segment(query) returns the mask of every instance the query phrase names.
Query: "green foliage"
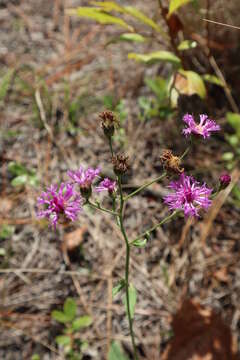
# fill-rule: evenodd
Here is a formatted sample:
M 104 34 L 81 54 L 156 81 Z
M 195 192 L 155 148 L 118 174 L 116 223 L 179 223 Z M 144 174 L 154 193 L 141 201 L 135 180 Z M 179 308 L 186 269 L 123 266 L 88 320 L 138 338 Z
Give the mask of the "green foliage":
M 170 0 L 169 9 L 169 11 L 168 16 L 172 15 L 175 11 L 184 5 L 185 5 L 192 1 L 190 0 Z
M 31 358 L 31 360 L 40 360 L 40 356 L 38 354 L 34 354 Z
M 23 165 L 21 163 L 13 162 L 13 161 L 8 164 L 8 170 L 12 175 L 14 177 L 11 182 L 11 185 L 15 187 L 24 186 L 28 184 L 34 187 L 38 185 L 39 182 L 37 176 L 36 171 L 33 169 L 28 169 Z
M 125 289 L 125 280 L 123 279 L 122 278 L 114 288 L 113 286 L 112 292 L 112 296 L 115 297 L 124 287 Z
M 65 302 L 64 301 L 63 311 L 58 310 L 54 310 L 51 315 L 53 319 L 65 325 L 65 329 L 63 331 L 63 335 L 56 336 L 56 342 L 59 346 L 64 348 L 64 352 L 67 356 L 67 359 L 72 360 L 82 360 L 82 353 L 87 346 L 88 345 L 86 341 L 75 338 L 75 333 L 79 330 L 89 326 L 92 324 L 92 319 L 90 316 L 86 315 L 80 317 L 76 317 L 77 315 L 77 306 L 75 300 L 71 298 L 67 298 Z
M 75 318 L 77 309 L 77 306 L 75 300 L 71 299 L 73 298 L 69 298 L 65 301 L 64 306 L 64 313 L 70 320 L 71 321 Z
M 9 69 L 3 77 L 0 84 L 0 102 L 4 100 L 5 96 L 6 96 L 14 75 L 15 71 L 14 69 Z
M 86 327 L 90 326 L 92 323 L 92 318 L 89 316 L 85 315 L 85 316 L 80 317 L 74 320 L 72 324 L 72 329 L 75 331 L 80 329 Z
M 193 71 L 186 71 L 182 69 L 180 69 L 176 75 L 172 77 L 168 85 L 168 89 L 172 107 L 176 107 L 179 94 L 183 94 L 188 95 L 196 94 L 198 95 L 203 99 L 206 97 L 207 93 L 205 85 L 203 80 L 201 76 L 197 73 Z
M 129 295 L 130 311 L 130 316 L 133 320 L 135 309 L 135 307 L 137 299 L 137 292 L 133 285 L 131 283 L 129 286 Z M 127 307 L 126 294 L 124 297 L 124 302 L 126 310 L 126 314 L 127 312 Z
M 79 7 L 75 9 L 69 9 L 68 12 L 69 15 L 76 15 L 80 17 L 83 17 L 92 19 L 101 24 L 115 24 L 128 29 L 128 30 L 133 31 L 133 28 L 129 25 L 123 20 L 114 16 L 105 13 L 101 11 L 102 10 L 98 8 L 84 7 Z
M 225 85 L 223 81 L 216 76 L 211 74 L 204 74 L 203 77 L 204 81 L 211 83 L 215 85 L 217 85 L 221 87 L 224 87 Z
M 123 352 L 121 347 L 120 344 L 115 341 L 113 342 L 112 342 L 110 350 L 108 356 L 108 360 L 129 360 Z
M 118 39 L 118 40 L 132 42 L 136 42 L 141 43 L 146 41 L 147 39 L 141 35 L 136 33 L 125 33 L 121 35 L 120 35 Z
M 158 62 L 169 62 L 178 67 L 181 65 L 181 60 L 173 53 L 168 51 L 162 50 L 163 51 L 158 51 L 147 54 L 143 54 L 131 53 L 128 54 L 128 58 L 131 59 L 148 64 L 152 64 Z
M 145 238 L 143 239 L 136 240 L 130 244 L 133 246 L 138 247 L 140 247 L 141 248 L 146 246 L 147 242 L 147 239 Z
M 0 231 L 0 239 L 4 239 L 3 240 L 10 238 L 13 234 L 15 230 L 15 227 L 11 225 L 5 225 L 5 224 L 1 226 Z
M 180 51 L 183 51 L 195 48 L 196 46 L 197 48 L 197 42 L 192 40 L 186 40 L 182 41 L 178 46 L 178 50 Z

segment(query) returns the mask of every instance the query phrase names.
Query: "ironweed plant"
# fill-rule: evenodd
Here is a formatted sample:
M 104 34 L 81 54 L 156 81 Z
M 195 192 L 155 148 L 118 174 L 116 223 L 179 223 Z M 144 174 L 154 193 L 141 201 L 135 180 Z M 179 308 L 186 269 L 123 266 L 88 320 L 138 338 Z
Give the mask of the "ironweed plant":
M 136 300 L 136 291 L 133 285 L 129 283 L 129 267 L 132 247 L 144 247 L 153 231 L 162 225 L 182 214 L 187 218 L 192 217 L 198 218 L 202 210 L 207 211 L 211 205 L 213 197 L 230 183 L 231 179 L 229 175 L 225 173 L 220 176 L 218 185 L 215 191 L 204 183 L 200 183 L 190 175 L 186 174 L 181 165 L 183 158 L 187 155 L 191 144 L 185 151 L 180 157 L 174 155 L 171 150 L 164 150 L 160 159 L 163 167 L 163 172 L 156 178 L 144 184 L 131 193 L 125 194 L 123 190 L 122 182 L 124 174 L 128 172 L 130 165 L 128 155 L 115 153 L 113 136 L 120 123 L 112 111 L 105 111 L 100 114 L 101 126 L 107 142 L 111 156 L 114 178 L 101 178 L 100 168 L 85 168 L 81 167 L 76 171 L 68 170 L 67 175 L 69 180 L 59 185 L 51 185 L 38 197 L 38 216 L 49 220 L 51 226 L 56 229 L 59 224 L 72 222 L 76 221 L 85 206 L 89 206 L 99 211 L 106 212 L 114 218 L 121 232 L 125 246 L 125 275 L 113 290 L 113 296 L 121 291 L 125 291 L 125 304 L 134 356 L 134 360 L 138 358 L 133 326 L 134 312 Z M 164 204 L 170 209 L 168 215 L 159 222 L 133 239 L 130 238 L 125 226 L 124 215 L 125 204 L 142 191 L 154 183 L 158 182 L 167 176 L 173 178 L 169 185 L 170 192 L 163 199 Z M 213 120 L 209 119 L 207 115 L 200 114 L 200 122 L 196 122 L 192 115 L 187 114 L 182 118 L 185 125 L 181 135 L 192 138 L 190 144 L 194 141 L 194 137 L 202 137 L 205 141 L 210 138 L 213 132 L 220 131 L 220 126 Z M 101 203 L 94 199 L 95 193 L 105 192 L 111 201 L 111 208 L 103 207 Z

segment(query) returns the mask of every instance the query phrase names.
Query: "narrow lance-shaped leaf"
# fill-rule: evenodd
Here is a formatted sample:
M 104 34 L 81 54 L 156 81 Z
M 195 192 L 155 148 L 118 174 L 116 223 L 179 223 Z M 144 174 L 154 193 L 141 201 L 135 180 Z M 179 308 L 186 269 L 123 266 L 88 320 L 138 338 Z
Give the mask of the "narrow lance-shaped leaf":
M 103 10 L 108 12 L 115 11 L 122 13 L 128 14 L 137 19 L 146 25 L 150 26 L 152 28 L 156 31 L 162 34 L 163 37 L 168 38 L 168 36 L 164 30 L 155 22 L 141 11 L 135 8 L 136 7 L 128 6 L 124 7 L 119 5 L 114 2 L 107 2 L 109 1 L 103 2 L 93 1 L 92 3 L 93 5 L 101 7 Z
M 146 63 L 153 63 L 162 61 L 169 62 L 177 66 L 179 66 L 181 65 L 181 61 L 176 55 L 171 52 L 162 50 L 163 51 L 158 51 L 147 54 L 143 54 L 131 53 L 128 54 L 128 58 L 130 59 L 134 59 L 134 60 Z
M 186 40 L 182 41 L 178 46 L 178 50 L 180 51 L 183 51 L 195 48 L 196 46 L 197 48 L 197 42 L 192 40 Z
M 188 3 L 192 1 L 193 0 L 170 0 L 169 9 L 169 10 L 168 16 L 171 17 L 169 16 L 179 8 Z
M 137 292 L 133 285 L 131 283 L 129 286 L 129 297 L 130 311 L 130 315 L 133 320 L 135 309 L 135 307 L 137 299 Z M 124 298 L 124 302 L 126 309 L 126 313 L 127 311 L 127 305 L 126 294 Z
M 125 280 L 123 279 L 121 279 L 118 283 L 112 290 L 112 296 L 115 297 L 125 286 Z
M 129 25 L 123 20 L 114 16 L 105 13 L 100 10 L 102 9 L 87 7 L 79 7 L 75 9 L 68 9 L 67 14 L 72 15 L 76 15 L 80 17 L 83 17 L 95 20 L 101 24 L 115 24 L 128 29 L 128 30 L 133 31 L 133 28 Z
M 213 84 L 223 87 L 225 87 L 225 85 L 223 81 L 221 79 L 214 75 L 210 74 L 204 74 L 203 77 L 204 81 L 206 81 Z
M 108 360 L 129 360 L 129 358 L 125 356 L 125 354 L 123 352 L 121 347 L 116 341 L 112 342 L 110 350 L 108 356 Z

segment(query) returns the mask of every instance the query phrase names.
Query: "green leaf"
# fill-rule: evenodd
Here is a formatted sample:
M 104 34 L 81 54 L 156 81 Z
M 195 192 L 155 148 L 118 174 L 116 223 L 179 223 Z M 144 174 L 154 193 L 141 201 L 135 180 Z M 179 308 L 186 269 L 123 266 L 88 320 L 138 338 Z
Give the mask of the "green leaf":
M 142 248 L 140 247 L 145 247 L 147 243 L 147 239 L 145 237 L 144 239 L 140 239 L 136 240 L 131 243 L 132 246 L 138 247 Z
M 124 7 L 119 5 L 114 2 L 110 2 L 106 1 L 107 2 L 101 2 L 93 1 L 92 3 L 93 5 L 101 7 L 103 10 L 108 12 L 115 11 L 122 13 L 124 13 L 130 15 L 145 24 L 149 26 L 155 30 L 160 33 L 166 38 L 167 38 L 167 36 L 163 29 L 155 22 L 150 18 L 147 16 L 142 12 L 134 7 L 130 6 Z
M 11 83 L 12 78 L 15 71 L 14 69 L 9 69 L 5 75 L 3 77 L 0 84 L 0 101 L 4 100 L 4 99 L 6 95 L 8 90 Z
M 208 74 L 207 74 L 203 75 L 204 82 L 205 81 L 206 81 L 213 84 L 223 87 L 225 87 L 225 85 L 223 81 L 221 79 L 214 75 Z
M 86 315 L 84 316 L 82 316 L 78 318 L 73 321 L 72 326 L 73 330 L 78 330 L 82 328 L 90 326 L 92 323 L 92 318 L 90 316 Z
M 120 37 L 118 39 L 123 41 L 136 42 L 140 43 L 146 41 L 147 39 L 141 35 L 136 33 L 127 33 L 120 35 Z
M 178 8 L 183 6 L 184 5 L 185 5 L 191 1 L 193 0 L 170 0 L 169 9 L 168 17 L 170 17 Z
M 186 40 L 182 41 L 178 46 L 178 50 L 180 51 L 183 51 L 195 48 L 196 46 L 197 48 L 197 42 L 192 40 Z
M 133 31 L 133 28 L 129 25 L 123 20 L 121 19 L 105 13 L 100 10 L 102 9 L 87 7 L 79 7 L 75 9 L 70 9 L 66 12 L 70 15 L 76 15 L 80 17 L 83 17 L 92 19 L 100 23 L 101 24 L 115 24 L 128 29 L 128 30 Z
M 104 2 L 92 1 L 91 4 L 101 7 L 104 11 L 109 12 L 116 11 L 122 13 L 124 12 L 124 8 L 123 7 L 119 5 L 114 2 L 107 2 L 109 1 Z
M 12 161 L 13 162 L 9 162 L 8 167 L 8 171 L 13 175 L 17 175 L 15 176 L 21 175 L 29 173 L 28 172 L 27 168 L 23 165 L 19 163 Z
M 73 320 L 76 315 L 77 307 L 75 300 L 71 298 L 67 298 L 67 299 L 64 303 L 64 314 L 70 319 L 68 320 Z
M 177 74 L 175 78 L 175 83 L 173 87 L 174 76 L 173 75 L 169 83 L 168 88 L 169 92 L 171 88 L 171 93 L 169 94 L 171 98 L 171 103 L 172 107 L 176 107 L 179 94 L 191 95 L 195 94 L 199 95 L 203 100 L 206 96 L 207 92 L 206 93 L 206 88 L 204 82 L 199 74 L 195 72 L 191 71 L 187 71 L 180 69 Z
M 181 60 L 174 54 L 168 51 L 163 51 L 158 51 L 147 54 L 143 54 L 131 53 L 128 54 L 128 58 L 131 59 L 149 64 L 150 63 L 160 62 L 163 61 L 172 63 L 177 66 L 180 66 L 181 64 Z
M 112 292 L 112 296 L 115 297 L 125 286 L 125 280 L 123 279 L 122 278 L 114 288 L 113 286 Z
M 57 336 L 56 339 L 57 344 L 61 346 L 67 346 L 71 344 L 71 338 L 69 336 L 63 335 L 59 335 L 61 336 Z
M 145 82 L 150 89 L 154 92 L 160 102 L 166 98 L 167 96 L 167 82 L 164 78 L 160 77 L 156 77 L 155 79 L 150 78 L 146 78 L 145 81 Z
M 10 225 L 2 225 L 2 227 L 0 229 L 0 239 L 6 239 L 10 238 L 13 234 L 15 230 L 15 227 Z
M 20 186 L 26 185 L 28 182 L 28 175 L 24 174 L 22 175 L 20 175 L 16 177 L 11 181 L 11 185 L 15 187 Z
M 108 356 L 108 360 L 129 360 L 129 358 L 125 356 L 120 345 L 120 344 L 115 341 L 113 342 L 112 342 L 110 350 Z
M 226 115 L 228 123 L 232 126 L 235 131 L 236 131 L 238 137 L 239 136 L 240 138 L 240 115 L 236 113 L 228 112 Z
M 133 285 L 131 283 L 129 286 L 129 295 L 130 311 L 130 315 L 133 320 L 135 309 L 135 307 L 137 299 L 137 292 Z M 125 306 L 126 310 L 126 314 L 127 312 L 127 305 L 126 296 L 125 294 L 124 301 Z
M 40 360 L 40 356 L 38 354 L 34 354 L 31 358 L 31 360 Z
M 6 254 L 6 250 L 4 248 L 0 248 L 0 256 L 4 257 Z
M 61 323 L 66 323 L 72 320 L 63 312 L 62 311 L 54 310 L 51 314 L 52 318 L 57 321 Z
M 146 25 L 150 26 L 151 27 L 155 30 L 160 33 L 166 38 L 168 38 L 168 37 L 163 29 L 155 22 L 154 21 L 139 10 L 131 6 L 128 6 L 124 8 L 126 12 L 127 13 L 140 21 Z
M 234 153 L 230 152 L 226 152 L 222 155 L 222 159 L 225 161 L 232 161 L 234 158 Z

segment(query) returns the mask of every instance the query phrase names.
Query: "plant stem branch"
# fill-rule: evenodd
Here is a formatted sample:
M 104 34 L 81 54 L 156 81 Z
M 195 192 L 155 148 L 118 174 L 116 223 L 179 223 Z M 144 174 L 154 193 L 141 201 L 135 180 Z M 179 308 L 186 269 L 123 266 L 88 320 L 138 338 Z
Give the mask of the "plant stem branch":
M 134 354 L 134 360 L 138 360 L 136 348 L 134 335 L 133 328 L 133 322 L 131 316 L 130 309 L 129 288 L 129 274 L 130 252 L 130 246 L 123 222 L 123 213 L 124 201 L 122 189 L 121 179 L 121 175 L 119 175 L 118 178 L 118 184 L 120 196 L 120 204 L 119 217 L 119 221 L 120 229 L 123 235 L 125 241 L 126 249 L 125 271 L 125 284 L 126 300 L 127 314 L 129 325 L 131 338 Z
M 83 205 L 89 205 L 94 208 L 100 210 L 104 212 L 109 213 L 116 216 L 117 214 L 118 216 L 118 213 L 107 209 L 103 207 L 99 204 L 92 203 L 90 200 L 86 200 L 88 201 Z
M 141 191 L 147 187 L 158 181 L 162 180 L 167 174 L 165 171 L 162 175 L 152 180 L 151 181 L 144 184 L 133 192 L 128 195 L 124 197 L 124 201 L 125 201 L 137 194 L 137 193 Z
M 145 237 L 155 230 L 156 229 L 173 218 L 180 212 L 177 210 L 166 217 L 157 224 L 153 226 L 149 229 L 143 233 L 139 235 L 139 236 L 129 243 L 129 245 L 131 245 L 136 241 L 141 239 Z

